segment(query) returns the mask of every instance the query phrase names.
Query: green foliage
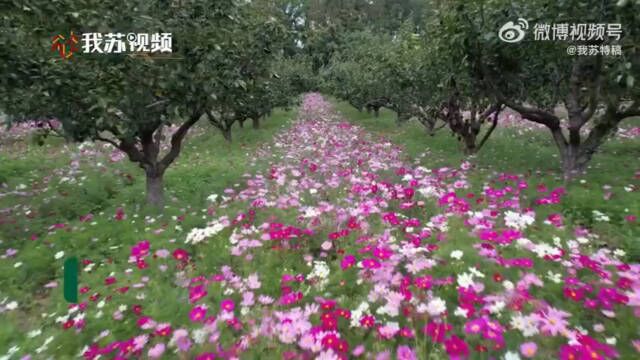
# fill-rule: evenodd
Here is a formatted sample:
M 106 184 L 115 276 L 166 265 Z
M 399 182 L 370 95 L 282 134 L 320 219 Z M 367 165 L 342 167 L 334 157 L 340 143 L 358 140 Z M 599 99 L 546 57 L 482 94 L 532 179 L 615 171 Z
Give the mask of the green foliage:
M 569 91 L 572 68 L 577 62 L 584 62 L 586 66 L 594 66 L 598 60 L 603 62 L 601 70 L 592 73 L 601 73 L 604 78 L 601 85 L 602 100 L 617 102 L 622 98 L 628 99 L 639 96 L 640 87 L 632 79 L 637 78 L 640 70 L 640 31 L 640 16 L 637 11 L 640 4 L 615 2 L 565 0 L 552 2 L 542 1 L 515 3 L 510 1 L 495 0 L 491 1 L 457 1 L 439 9 L 439 19 L 435 25 L 440 30 L 435 39 L 442 44 L 440 50 L 446 50 L 443 57 L 464 59 L 473 70 L 473 76 L 479 89 L 486 89 L 517 101 L 525 101 L 539 105 L 544 108 L 551 108 L 559 102 L 565 101 Z M 622 24 L 623 35 L 619 41 L 608 39 L 588 43 L 592 45 L 621 45 L 624 56 L 567 56 L 567 46 L 576 44 L 569 41 L 535 41 L 533 31 L 534 24 L 573 24 Z M 497 30 L 508 21 L 514 21 L 518 18 L 527 19 L 531 27 L 523 42 L 512 44 L 501 41 L 497 35 Z M 585 86 L 592 88 L 597 84 L 589 83 L 585 81 Z

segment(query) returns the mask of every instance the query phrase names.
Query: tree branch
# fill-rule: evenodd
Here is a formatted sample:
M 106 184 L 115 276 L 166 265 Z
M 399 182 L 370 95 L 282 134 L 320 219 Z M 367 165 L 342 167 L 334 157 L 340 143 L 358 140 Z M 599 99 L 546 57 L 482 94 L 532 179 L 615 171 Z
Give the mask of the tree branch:
M 617 116 L 620 120 L 631 117 L 640 117 L 640 103 L 637 101 L 633 101 L 625 110 L 616 112 L 616 118 Z
M 170 151 L 166 154 L 160 162 L 160 167 L 163 172 L 166 168 L 177 158 L 181 151 L 182 140 L 183 141 L 190 128 L 198 122 L 202 114 L 201 110 L 195 110 L 191 115 L 189 119 L 180 126 L 176 132 L 172 135 L 171 142 L 171 147 Z
M 120 149 L 120 147 L 118 143 L 113 140 L 106 138 L 103 137 L 98 135 L 99 136 L 95 136 L 95 139 L 101 141 L 106 142 L 112 145 L 116 148 Z
M 497 126 L 498 122 L 498 117 L 504 108 L 501 104 L 496 104 L 485 111 L 482 115 L 482 120 L 483 119 L 490 114 L 493 113 L 492 125 L 485 134 L 476 149 L 477 152 L 481 149 L 488 139 Z M 488 111 L 493 110 L 492 113 Z
M 560 119 L 555 115 L 545 111 L 535 108 L 517 104 L 501 97 L 500 102 L 504 104 L 508 107 L 518 112 L 522 117 L 526 119 L 546 126 L 551 129 L 560 128 Z

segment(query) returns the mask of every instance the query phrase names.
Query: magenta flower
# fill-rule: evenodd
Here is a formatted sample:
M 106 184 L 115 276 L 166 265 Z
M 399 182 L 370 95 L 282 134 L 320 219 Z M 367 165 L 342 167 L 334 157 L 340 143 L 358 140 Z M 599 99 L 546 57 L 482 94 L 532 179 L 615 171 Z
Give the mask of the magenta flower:
M 362 266 L 366 269 L 377 269 L 381 267 L 381 265 L 379 261 L 373 258 L 367 258 L 363 260 L 362 261 Z
M 192 322 L 199 322 L 203 321 L 206 317 L 207 309 L 205 306 L 201 305 L 194 307 L 191 311 L 189 316 Z
M 455 335 L 452 335 L 449 339 L 445 340 L 444 343 L 445 349 L 450 358 L 454 359 L 458 359 L 467 357 L 469 353 L 469 349 L 466 343 L 461 339 Z
M 341 261 L 341 266 L 342 270 L 345 270 L 351 267 L 356 264 L 356 260 L 355 256 L 348 254 L 349 255 L 345 255 Z
M 464 328 L 466 333 L 471 334 L 479 334 L 483 332 L 486 328 L 487 324 L 486 319 L 482 318 L 477 318 L 466 323 Z
M 235 306 L 233 300 L 229 299 L 223 299 L 220 304 L 220 308 L 224 311 L 228 311 L 230 312 L 234 310 Z

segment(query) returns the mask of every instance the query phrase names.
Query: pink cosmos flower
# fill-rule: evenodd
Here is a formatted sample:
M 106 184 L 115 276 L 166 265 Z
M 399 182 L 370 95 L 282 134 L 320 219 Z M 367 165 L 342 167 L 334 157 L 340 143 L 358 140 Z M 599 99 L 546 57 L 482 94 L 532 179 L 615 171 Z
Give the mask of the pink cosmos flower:
M 165 344 L 163 343 L 158 343 L 151 348 L 149 349 L 148 354 L 149 357 L 154 359 L 159 358 L 161 357 L 165 350 Z
M 183 352 L 187 351 L 191 348 L 192 344 L 191 340 L 189 339 L 188 335 L 184 335 L 186 336 L 180 336 L 176 338 L 175 339 L 175 344 L 178 349 Z
M 405 345 L 402 345 L 398 347 L 396 355 L 397 356 L 397 360 L 417 360 L 418 358 L 416 354 L 410 347 Z
M 533 358 L 535 355 L 537 351 L 537 344 L 534 342 L 528 342 L 521 344 L 520 349 L 521 354 L 526 358 Z
M 391 360 L 391 355 L 390 351 L 387 350 L 376 354 L 375 360 Z
M 537 316 L 541 323 L 540 329 L 543 333 L 547 333 L 555 336 L 566 331 L 568 323 L 565 319 L 571 315 L 564 311 L 557 309 L 553 307 L 548 307 L 542 314 Z
M 165 258 L 169 256 L 170 252 L 166 249 L 160 249 L 155 252 L 155 255 L 160 258 Z
M 247 286 L 251 289 L 257 289 L 261 287 L 261 284 L 259 280 L 258 274 L 254 274 L 256 273 L 249 275 L 247 279 Z

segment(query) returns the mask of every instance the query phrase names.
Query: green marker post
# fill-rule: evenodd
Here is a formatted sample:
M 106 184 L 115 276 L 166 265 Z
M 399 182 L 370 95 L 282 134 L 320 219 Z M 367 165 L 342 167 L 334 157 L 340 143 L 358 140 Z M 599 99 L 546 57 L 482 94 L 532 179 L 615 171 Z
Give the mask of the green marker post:
M 78 260 L 76 257 L 72 257 L 65 260 L 64 265 L 64 297 L 67 302 L 72 303 L 78 303 Z

